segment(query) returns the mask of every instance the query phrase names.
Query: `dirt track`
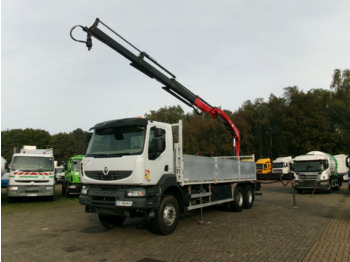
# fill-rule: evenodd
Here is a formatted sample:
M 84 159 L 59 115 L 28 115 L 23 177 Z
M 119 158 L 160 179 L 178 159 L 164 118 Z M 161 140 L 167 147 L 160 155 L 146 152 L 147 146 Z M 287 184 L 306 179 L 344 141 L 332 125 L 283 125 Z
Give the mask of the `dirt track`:
M 122 227 L 109 230 L 104 229 L 100 224 L 95 214 L 86 214 L 83 207 L 78 203 L 78 199 L 64 199 L 58 194 L 53 202 L 37 203 L 16 203 L 2 206 L 2 228 L 1 233 L 2 261 L 158 261 L 307 261 L 313 261 L 316 251 L 312 249 L 320 238 L 331 221 L 335 221 L 337 212 L 344 205 L 350 203 L 350 195 L 344 184 L 340 191 L 329 194 L 296 194 L 297 209 L 293 207 L 293 197 L 290 186 L 284 187 L 279 183 L 275 184 L 262 185 L 263 196 L 257 196 L 252 209 L 244 210 L 240 213 L 232 213 L 219 208 L 204 209 L 204 225 L 198 225 L 199 213 L 194 213 L 190 216 L 181 218 L 177 229 L 172 235 L 166 236 L 155 235 L 142 225 L 140 220 L 128 219 Z M 339 219 L 347 226 L 350 222 L 350 217 L 346 215 Z M 349 243 L 337 252 L 350 252 Z M 345 238 L 350 226 L 337 229 L 345 232 Z M 335 238 L 339 245 L 346 240 Z M 2 188 L 2 197 L 6 191 Z

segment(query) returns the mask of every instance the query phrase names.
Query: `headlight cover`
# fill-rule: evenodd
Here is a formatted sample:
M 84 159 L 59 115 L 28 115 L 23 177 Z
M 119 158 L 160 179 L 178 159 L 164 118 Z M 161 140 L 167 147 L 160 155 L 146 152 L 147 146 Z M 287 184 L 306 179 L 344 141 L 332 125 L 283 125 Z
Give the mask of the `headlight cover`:
M 134 190 L 129 190 L 126 192 L 126 196 L 129 197 L 145 197 L 146 195 L 146 190 L 144 189 L 136 189 Z

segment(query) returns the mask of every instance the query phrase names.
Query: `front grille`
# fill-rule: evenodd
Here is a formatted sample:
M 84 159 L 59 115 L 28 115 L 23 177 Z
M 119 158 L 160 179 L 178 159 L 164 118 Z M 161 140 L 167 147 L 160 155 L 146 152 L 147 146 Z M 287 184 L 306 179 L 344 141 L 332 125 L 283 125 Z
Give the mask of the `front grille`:
M 15 180 L 15 182 L 22 183 L 32 183 L 36 184 L 43 183 L 47 183 L 51 181 L 48 180 Z
M 128 177 L 131 175 L 132 171 L 108 171 L 110 172 L 106 175 L 101 171 L 84 171 L 85 175 L 90 178 L 95 180 L 110 181 L 123 179 Z
M 300 175 L 301 180 L 302 179 L 315 180 L 317 179 L 317 175 Z
M 317 186 L 317 182 L 313 180 L 304 180 L 301 184 L 301 186 L 306 187 L 313 187 Z
M 110 208 L 115 206 L 115 197 L 108 197 L 96 196 L 92 196 L 91 200 L 92 205 L 108 207 Z

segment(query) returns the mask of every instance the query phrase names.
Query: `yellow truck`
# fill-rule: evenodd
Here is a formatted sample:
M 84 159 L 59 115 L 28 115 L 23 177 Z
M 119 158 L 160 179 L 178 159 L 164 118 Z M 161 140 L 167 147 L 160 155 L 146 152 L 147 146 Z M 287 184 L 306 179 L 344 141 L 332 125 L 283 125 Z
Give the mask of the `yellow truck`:
M 271 177 L 272 170 L 272 166 L 271 159 L 269 158 L 261 158 L 263 159 L 258 159 L 258 161 L 256 163 L 256 167 L 257 179 L 269 179 L 270 175 Z

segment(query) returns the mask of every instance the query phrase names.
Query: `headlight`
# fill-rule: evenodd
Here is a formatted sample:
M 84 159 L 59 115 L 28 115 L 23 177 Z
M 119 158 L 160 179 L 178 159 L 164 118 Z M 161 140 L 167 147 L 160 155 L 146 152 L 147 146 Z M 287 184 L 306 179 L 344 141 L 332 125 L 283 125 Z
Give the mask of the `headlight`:
M 53 190 L 53 186 L 48 186 L 47 185 L 46 190 Z
M 81 194 L 83 195 L 87 195 L 88 193 L 88 188 L 84 186 L 83 186 L 81 190 Z
M 127 197 L 144 197 L 146 195 L 146 191 L 143 189 L 139 190 L 128 190 L 126 193 Z
M 18 187 L 16 186 L 10 186 L 9 185 L 8 190 L 13 191 L 19 190 L 18 189 Z

